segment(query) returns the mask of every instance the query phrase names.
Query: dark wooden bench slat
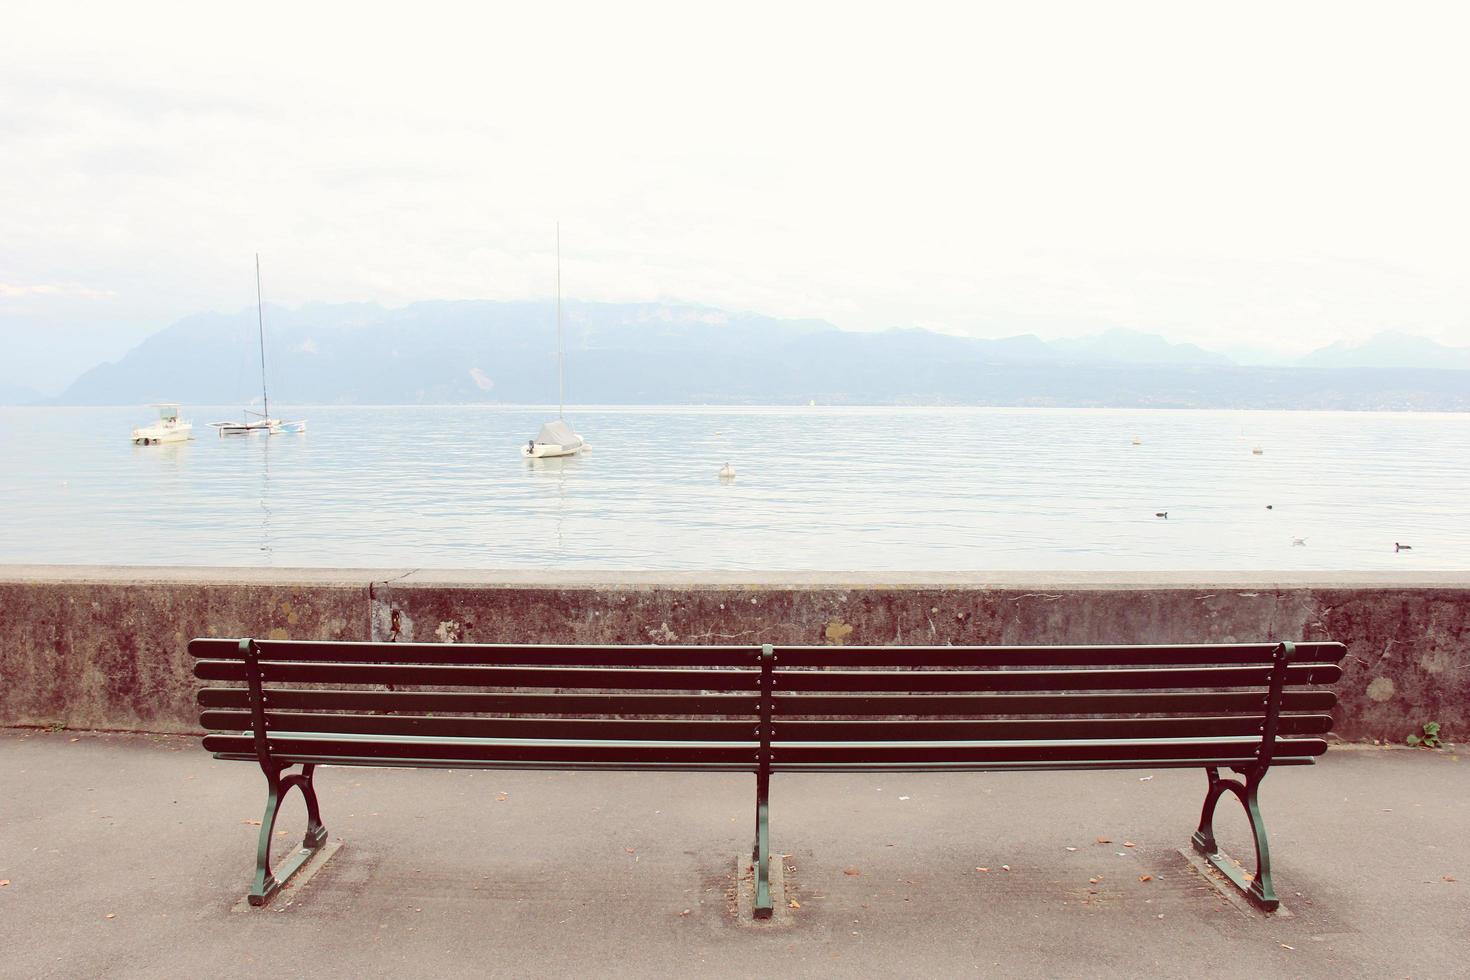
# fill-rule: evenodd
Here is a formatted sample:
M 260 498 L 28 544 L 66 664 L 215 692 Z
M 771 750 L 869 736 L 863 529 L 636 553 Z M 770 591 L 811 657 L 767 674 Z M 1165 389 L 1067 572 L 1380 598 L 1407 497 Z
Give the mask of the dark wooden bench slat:
M 576 694 L 401 691 L 345 690 L 307 690 L 272 687 L 266 691 L 271 707 L 284 710 L 395 712 L 629 715 L 755 715 L 759 709 L 754 694 Z M 249 698 L 246 688 L 200 688 L 197 701 L 203 708 L 250 709 Z
M 256 640 L 258 658 L 262 663 L 276 661 L 461 665 L 584 666 L 648 667 L 665 666 L 710 667 L 749 667 L 755 665 L 758 648 L 725 646 L 460 644 L 395 642 L 390 644 L 362 642 L 288 640 Z M 188 643 L 189 653 L 197 659 L 240 660 L 238 639 L 196 638 Z
M 1238 643 L 1234 644 L 1018 646 L 959 647 L 947 646 L 923 647 L 886 646 L 882 647 L 781 646 L 777 658 L 777 669 L 797 667 L 986 667 L 1043 665 L 1049 667 L 1116 666 L 1125 667 L 1271 664 L 1278 643 Z M 1337 663 L 1345 656 L 1345 646 L 1337 642 L 1304 642 L 1295 644 L 1293 663 Z
M 1234 711 L 1254 714 L 1260 712 L 1266 703 L 1265 692 L 1194 692 L 1176 693 L 1145 692 L 1121 694 L 1088 694 L 1066 693 L 1040 695 L 1008 694 L 936 695 L 875 694 L 859 695 L 825 694 L 778 694 L 774 698 L 775 713 L 779 715 L 1005 715 L 1129 714 L 1195 712 L 1216 714 Z M 1329 690 L 1287 690 L 1283 696 L 1283 711 L 1324 711 L 1336 706 L 1336 694 Z
M 320 758 L 431 759 L 486 763 L 494 761 L 690 763 L 755 764 L 756 739 L 739 742 L 652 742 L 572 740 L 561 744 L 520 740 L 450 739 L 409 738 L 391 739 L 337 734 L 320 736 L 272 735 L 269 740 L 273 757 L 288 760 L 304 754 Z M 253 741 L 249 735 L 211 734 L 203 738 L 204 749 L 216 753 L 253 756 Z
M 1270 683 L 1272 668 L 1267 666 L 1227 666 L 1182 668 L 959 671 L 931 670 L 882 670 L 860 671 L 836 670 L 777 670 L 777 689 L 791 691 L 1077 691 L 1092 690 L 1263 687 Z M 1331 683 L 1340 678 L 1341 668 L 1336 664 L 1322 665 L 1294 665 L 1287 668 L 1287 684 Z
M 580 720 L 537 718 L 439 717 L 392 715 L 331 714 L 267 711 L 267 726 L 273 737 L 285 732 L 306 732 L 534 739 L 571 739 L 653 741 L 747 741 L 755 739 L 754 721 L 611 719 Z M 201 716 L 203 727 L 220 732 L 244 732 L 252 729 L 250 711 L 204 711 Z
M 270 733 L 309 732 L 506 738 L 739 741 L 753 735 L 753 723 L 737 721 L 614 719 L 586 720 L 301 713 L 269 711 L 266 718 Z M 1122 738 L 1161 738 L 1259 735 L 1262 727 L 1262 717 L 1228 716 L 1157 719 L 1086 719 L 1026 721 L 784 721 L 776 724 L 773 738 L 784 741 L 861 741 Z M 246 732 L 252 728 L 249 711 L 204 711 L 200 718 L 204 728 L 221 732 Z M 1331 730 L 1332 719 L 1325 715 L 1282 716 L 1278 730 L 1284 735 L 1324 734 Z
M 586 669 L 576 668 L 372 664 L 290 663 L 273 662 L 260 664 L 261 677 L 265 683 L 301 683 L 497 687 L 737 691 L 757 689 L 759 682 L 759 670 Z M 197 660 L 194 669 L 196 678 L 213 681 L 243 681 L 247 677 L 244 663 L 237 661 Z
M 1072 763 L 883 763 L 791 765 L 774 762 L 771 769 L 777 773 L 942 773 L 1013 773 L 1017 771 L 1052 771 L 1062 767 L 1071 770 L 1122 770 L 1126 768 L 1200 768 L 1206 765 L 1252 765 L 1252 758 L 1243 757 L 1233 760 L 1207 760 L 1203 758 L 1161 758 L 1157 760 L 1127 760 L 1117 761 L 1077 760 Z M 515 770 L 557 770 L 670 771 L 677 773 L 755 773 L 756 763 L 580 763 L 502 760 L 480 765 L 471 760 L 436 760 L 432 758 L 395 758 L 390 764 L 416 768 L 511 768 Z M 306 763 L 317 765 L 367 765 L 380 768 L 384 761 L 377 758 L 358 758 L 303 754 L 291 754 L 291 764 Z M 254 763 L 257 758 L 247 752 L 216 752 L 215 757 L 239 763 Z M 1290 757 L 1272 759 L 1272 765 L 1314 765 L 1315 757 Z
M 1261 735 L 1264 716 L 1239 715 L 1214 717 L 928 721 L 777 721 L 773 737 L 780 741 L 907 741 L 1026 739 L 1145 739 Z M 1331 731 L 1332 719 L 1329 715 L 1289 715 L 1280 717 L 1278 731 L 1282 735 L 1321 735 Z
M 1253 758 L 1260 739 L 1147 739 L 960 742 L 878 742 L 834 744 L 787 742 L 773 744 L 774 758 L 784 764 L 811 763 L 1027 762 L 1090 761 L 1184 758 L 1205 759 Z M 1316 756 L 1327 751 L 1327 742 L 1321 738 L 1279 738 L 1273 743 L 1282 756 Z
M 1120 760 L 1059 759 L 1043 762 L 995 762 L 801 763 L 785 762 L 778 758 L 772 762 L 772 772 L 821 772 L 830 773 L 853 772 L 978 772 L 1153 769 L 1247 766 L 1255 764 L 1255 759 L 1249 755 L 1233 758 L 1143 758 Z M 1286 756 L 1273 758 L 1272 766 L 1314 765 L 1315 757 Z
M 722 763 L 697 761 L 691 762 L 582 762 L 562 760 L 494 760 L 480 765 L 475 760 L 396 757 L 386 761 L 378 757 L 322 756 L 298 752 L 288 757 L 291 764 L 342 766 L 449 769 L 537 770 L 548 771 L 633 771 L 754 773 L 757 769 L 756 762 Z M 256 755 L 243 753 L 214 753 L 214 757 L 222 760 L 256 762 Z

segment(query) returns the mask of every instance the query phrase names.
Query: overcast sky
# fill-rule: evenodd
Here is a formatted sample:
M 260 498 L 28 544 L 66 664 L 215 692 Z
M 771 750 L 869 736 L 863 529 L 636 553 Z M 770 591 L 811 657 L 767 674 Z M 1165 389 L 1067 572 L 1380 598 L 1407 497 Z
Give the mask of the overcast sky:
M 564 291 L 582 300 L 681 300 L 872 329 L 910 325 L 982 335 L 1074 335 L 1122 325 L 1226 350 L 1248 347 L 1288 354 L 1393 328 L 1470 346 L 1470 143 L 1466 5 L 998 3 L 978 11 L 916 4 L 478 4 L 455 10 L 432 4 L 7 4 L 0 36 L 0 328 L 16 350 L 41 329 L 60 339 L 53 360 L 120 345 L 196 310 L 236 310 L 254 302 L 252 252 L 261 252 L 268 300 L 279 302 L 539 297 L 554 291 L 553 223 L 562 222 Z

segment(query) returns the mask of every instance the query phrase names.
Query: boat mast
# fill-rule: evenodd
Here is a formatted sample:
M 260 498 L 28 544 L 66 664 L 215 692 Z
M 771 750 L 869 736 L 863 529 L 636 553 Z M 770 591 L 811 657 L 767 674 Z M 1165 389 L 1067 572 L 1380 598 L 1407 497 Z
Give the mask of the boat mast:
M 259 256 L 256 252 L 257 304 L 260 352 L 262 380 L 262 389 L 264 418 L 269 419 L 269 412 L 268 397 L 266 385 L 266 368 L 263 329 L 263 314 L 261 294 L 260 269 Z
M 557 299 L 556 313 L 557 317 L 558 343 L 558 352 L 559 419 L 564 419 L 564 354 L 561 311 L 560 258 L 559 220 L 556 224 L 556 243 L 557 273 L 556 277 Z

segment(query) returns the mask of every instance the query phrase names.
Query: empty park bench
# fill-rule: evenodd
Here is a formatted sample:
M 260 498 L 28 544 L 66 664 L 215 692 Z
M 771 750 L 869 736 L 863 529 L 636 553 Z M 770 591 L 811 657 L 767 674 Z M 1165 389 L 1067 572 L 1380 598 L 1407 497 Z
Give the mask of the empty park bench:
M 1315 687 L 1337 681 L 1345 648 L 1334 642 L 1137 645 L 922 647 L 489 645 L 194 639 L 195 676 L 210 683 L 199 691 L 205 748 L 220 759 L 259 762 L 269 785 L 249 902 L 262 905 L 327 841 L 312 780 L 316 765 L 561 770 L 587 769 L 740 772 L 756 775 L 755 915 L 769 917 L 769 782 L 775 772 L 975 772 L 1049 770 L 1204 768 L 1209 783 L 1193 846 L 1257 905 L 1271 911 L 1278 905 L 1257 791 L 1271 766 L 1312 764 L 1326 749 L 1335 694 Z M 1216 804 L 1228 791 L 1246 807 L 1257 853 L 1253 877 L 1219 854 L 1212 825 Z M 305 797 L 308 825 L 303 847 L 278 871 L 270 866 L 273 829 L 282 796 L 294 787 Z

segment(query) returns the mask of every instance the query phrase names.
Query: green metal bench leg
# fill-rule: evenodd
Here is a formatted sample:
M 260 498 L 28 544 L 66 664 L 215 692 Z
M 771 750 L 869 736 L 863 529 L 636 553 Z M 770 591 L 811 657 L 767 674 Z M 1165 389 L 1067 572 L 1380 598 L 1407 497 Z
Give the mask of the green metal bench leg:
M 314 765 L 303 765 L 303 772 L 284 776 L 268 776 L 268 798 L 262 821 L 257 851 L 255 877 L 247 899 L 251 906 L 262 906 L 303 867 L 310 858 L 327 840 L 327 832 L 321 821 L 318 803 L 313 784 Z M 271 848 L 275 823 L 282 798 L 293 787 L 299 788 L 307 805 L 308 823 L 301 850 L 297 851 L 281 866 L 279 876 L 271 869 Z
M 1206 768 L 1209 785 L 1199 827 L 1192 839 L 1193 847 L 1233 883 L 1256 906 L 1267 912 L 1275 911 L 1280 905 L 1273 886 L 1268 841 L 1258 799 L 1258 790 L 1263 774 L 1243 774 L 1245 779 L 1221 778 L 1216 768 Z M 1219 800 L 1227 791 L 1233 794 L 1242 802 L 1253 833 L 1256 853 L 1256 872 L 1249 880 L 1240 868 L 1220 855 L 1213 828 L 1214 813 Z
M 756 834 L 752 859 L 755 880 L 754 917 L 758 919 L 766 919 L 772 916 L 773 909 L 770 888 L 769 866 L 770 860 L 769 825 L 769 773 L 757 772 L 757 783 Z

